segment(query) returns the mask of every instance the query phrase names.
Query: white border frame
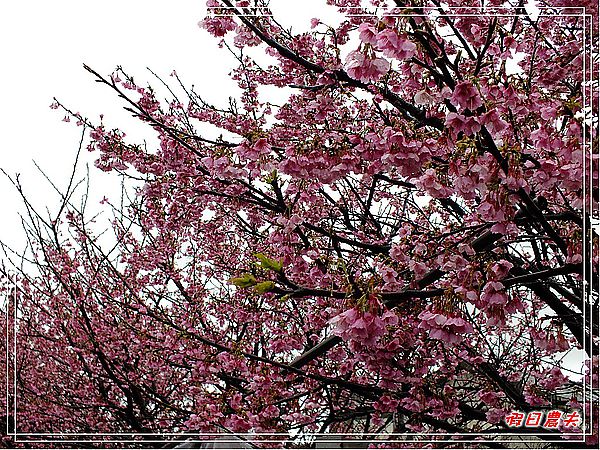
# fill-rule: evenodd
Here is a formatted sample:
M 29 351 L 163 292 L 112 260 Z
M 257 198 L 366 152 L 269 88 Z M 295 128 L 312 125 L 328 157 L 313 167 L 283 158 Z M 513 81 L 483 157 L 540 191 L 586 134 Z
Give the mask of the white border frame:
M 49 444 L 88 443 L 173 443 L 179 442 L 202 443 L 216 442 L 225 443 L 239 443 L 244 441 L 236 437 L 246 437 L 257 443 L 272 443 L 273 440 L 253 439 L 258 436 L 290 436 L 289 433 L 113 433 L 31 433 L 9 432 L 9 369 L 10 365 L 9 344 L 9 317 L 10 303 L 7 298 L 6 329 L 6 434 L 13 437 L 15 443 Z M 396 441 L 405 449 L 411 448 L 405 444 L 417 444 L 451 442 L 463 444 L 508 443 L 515 445 L 541 442 L 535 436 L 582 436 L 581 440 L 566 440 L 565 443 L 584 443 L 586 437 L 592 434 L 584 431 L 584 433 L 490 433 L 382 433 L 383 436 L 413 436 L 418 437 L 437 436 L 450 438 L 446 441 L 421 439 L 403 440 Z M 365 441 L 359 437 L 365 433 L 304 433 L 304 436 L 317 438 L 312 442 L 323 443 L 363 442 L 374 443 L 385 443 L 389 445 L 392 441 L 384 440 Z M 583 166 L 583 175 L 582 186 L 584 193 L 583 211 L 584 215 L 583 232 L 584 240 L 586 235 L 586 227 L 585 218 L 586 206 L 593 212 L 592 185 L 588 189 L 589 206 L 585 203 L 586 181 L 586 149 L 589 153 L 589 179 L 592 180 L 593 151 L 592 142 L 587 143 L 585 137 L 586 123 L 584 119 Z M 571 6 L 561 8 L 569 12 L 558 17 L 581 17 L 583 21 L 583 49 L 584 55 L 588 31 L 591 37 L 593 16 L 586 13 L 586 7 Z M 596 84 L 596 97 L 599 93 L 598 80 L 593 81 L 593 74 L 590 78 L 590 84 L 587 83 L 588 68 L 583 57 L 583 109 L 593 106 L 595 97 L 593 88 Z M 493 14 L 495 10 L 499 12 L 508 11 L 508 7 L 485 7 L 486 13 L 454 13 L 444 10 L 444 15 L 452 17 L 518 17 L 522 14 L 509 13 Z M 69 439 L 73 437 L 92 436 L 150 436 L 158 438 L 149 440 L 93 439 Z M 158 439 L 162 436 L 185 437 L 212 436 L 227 437 L 231 439 L 188 439 L 179 441 Z M 15 378 L 13 388 L 13 427 L 17 430 L 17 387 Z M 521 440 L 485 439 L 465 440 L 467 436 L 484 438 L 488 436 L 518 436 Z M 14 332 L 13 341 L 13 375 L 17 370 L 17 340 Z M 590 58 L 591 64 L 590 71 L 599 75 L 598 69 L 594 67 L 594 44 L 590 41 L 591 53 Z M 335 440 L 331 439 L 317 439 L 326 436 L 356 436 L 356 439 Z M 424 17 L 424 14 L 386 14 L 390 17 Z M 15 288 L 13 302 L 15 325 L 17 320 L 17 294 Z M 540 16 L 551 17 L 556 14 L 543 14 L 543 10 L 553 10 L 559 7 L 539 7 Z M 32 439 L 18 440 L 22 436 L 58 437 L 56 439 Z M 460 6 L 455 9 L 480 11 L 482 7 L 468 6 Z M 219 11 L 236 10 L 236 7 L 210 7 L 208 12 L 212 9 Z M 587 282 L 583 270 L 583 297 L 587 298 L 586 290 Z M 350 14 L 346 17 L 373 17 L 373 14 Z M 592 403 L 594 386 L 589 385 L 589 403 Z M 273 17 L 269 14 L 252 14 L 244 17 Z M 232 12 L 222 14 L 213 14 L 214 17 L 232 17 Z M 439 11 L 438 7 L 422 7 L 423 10 Z M 582 415 L 584 427 L 586 423 L 585 404 Z M 586 391 L 585 376 L 583 381 L 584 403 Z M 586 255 L 585 240 L 582 255 L 584 262 Z M 586 308 L 584 307 L 582 320 L 586 323 Z M 592 347 L 590 342 L 589 354 L 593 357 Z M 354 7 L 338 8 L 339 12 Z M 597 123 L 599 119 L 592 116 L 591 120 Z M 590 323 L 593 319 L 593 309 L 591 309 Z M 593 363 L 590 367 L 592 376 L 594 368 Z M 590 418 L 590 431 L 594 425 Z M 586 96 L 589 89 L 589 106 Z M 458 435 L 461 439 L 451 439 Z M 532 439 L 522 439 L 530 435 Z M 17 287 L 15 278 L 12 283 Z M 598 266 L 600 274 L 600 257 Z M 558 438 L 557 443 L 564 442 Z M 600 154 L 600 142 L 598 148 Z

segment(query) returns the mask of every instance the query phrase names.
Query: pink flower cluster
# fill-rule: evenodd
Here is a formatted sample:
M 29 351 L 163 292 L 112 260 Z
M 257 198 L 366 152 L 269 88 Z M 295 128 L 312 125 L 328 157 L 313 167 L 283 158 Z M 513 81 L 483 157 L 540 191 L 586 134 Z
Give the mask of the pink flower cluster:
M 234 178 L 242 176 L 245 172 L 243 170 L 236 167 L 231 163 L 230 159 L 226 156 L 212 157 L 214 156 L 208 156 L 201 159 L 201 161 L 205 168 L 215 175 L 225 178 Z
M 494 281 L 490 281 L 484 286 L 481 297 L 482 302 L 486 305 L 506 305 L 508 302 L 508 298 L 505 291 L 504 285 L 500 282 Z
M 499 403 L 499 400 L 502 396 L 502 392 L 488 391 L 482 391 L 480 392 L 479 393 L 479 397 L 481 401 L 488 405 L 495 406 Z
M 386 29 L 377 34 L 376 41 L 377 48 L 382 51 L 385 56 L 402 60 L 412 57 L 416 50 L 416 45 L 405 37 L 401 37 L 397 33 L 390 29 Z
M 477 118 L 471 116 L 467 117 L 461 114 L 458 114 L 454 112 L 449 112 L 446 117 L 446 124 L 453 134 L 455 136 L 462 132 L 467 135 L 471 135 L 481 130 L 481 126 L 479 122 L 478 122 Z
M 542 374 L 540 374 L 540 379 L 539 384 L 542 388 L 547 389 L 552 391 L 563 385 L 569 381 L 569 380 L 562 372 L 559 367 L 554 367 Z
M 426 190 L 429 194 L 435 198 L 444 198 L 448 197 L 452 194 L 452 190 L 448 188 L 441 184 L 437 176 L 436 171 L 432 168 L 428 168 L 425 172 L 419 179 L 416 184 Z
M 448 316 L 438 313 L 433 312 L 429 310 L 422 311 L 418 317 L 421 321 L 418 328 L 429 330 L 429 337 L 436 339 L 441 340 L 447 343 L 458 343 L 462 341 L 462 334 L 473 333 L 473 327 L 463 319 L 459 317 Z
M 208 17 L 198 23 L 198 26 L 207 30 L 211 34 L 216 37 L 221 37 L 225 36 L 228 32 L 236 29 L 236 24 L 232 17 L 228 17 L 224 15 L 221 15 L 216 17 Z M 221 6 L 220 3 L 214 0 L 207 1 L 207 6 L 210 8 L 217 8 Z
M 384 394 L 380 399 L 373 404 L 375 410 L 383 412 L 393 412 L 397 410 L 400 401 L 394 398 L 387 394 Z
M 390 70 L 390 63 L 386 59 L 374 57 L 372 58 L 366 56 L 363 52 L 357 50 L 349 53 L 346 59 L 346 63 L 345 67 L 349 75 L 350 76 L 362 82 L 367 83 L 374 82 L 378 80 L 386 73 Z
M 530 332 L 533 342 L 536 347 L 549 353 L 569 350 L 571 346 L 565 337 L 560 331 L 556 333 L 556 336 L 549 331 L 531 329 Z
M 462 110 L 468 109 L 473 111 L 483 105 L 480 95 L 476 87 L 470 81 L 463 81 L 456 85 L 450 100 L 453 105 Z
M 271 147 L 265 138 L 260 138 L 251 146 L 245 142 L 235 148 L 237 154 L 242 158 L 249 161 L 254 161 L 258 160 L 262 156 L 266 156 L 270 154 Z
M 414 54 L 416 50 L 416 45 L 404 36 L 398 35 L 393 29 L 386 29 L 378 32 L 372 24 L 364 23 L 359 26 L 360 35 L 359 36 L 362 42 L 369 45 L 389 58 L 404 60 L 411 58 Z M 350 76 L 365 83 L 373 82 L 378 80 L 386 73 L 390 70 L 390 62 L 383 58 L 367 56 L 367 52 L 357 50 L 349 53 L 346 60 L 346 64 L 345 68 Z
M 510 270 L 513 266 L 513 264 L 506 260 L 502 259 L 493 264 L 490 268 L 488 274 L 489 277 L 494 280 L 500 280 L 505 278 L 508 274 Z
M 399 35 L 393 30 L 388 28 L 378 32 L 373 25 L 366 23 L 362 23 L 359 27 L 360 32 L 359 37 L 361 41 L 374 47 L 388 57 L 404 60 L 413 56 L 416 50 L 416 45 L 404 36 Z
M 207 18 L 199 22 L 198 26 L 207 30 L 211 34 L 216 37 L 221 37 L 225 36 L 228 32 L 236 29 L 236 25 L 234 21 L 230 18 L 226 17 L 210 17 L 212 18 Z
M 481 116 L 481 123 L 485 125 L 488 131 L 495 137 L 499 135 L 502 131 L 506 130 L 509 126 L 507 122 L 503 120 L 499 113 L 497 109 L 493 109 Z
M 345 340 L 351 340 L 359 342 L 367 346 L 371 346 L 375 345 L 386 330 L 386 326 L 394 325 L 398 323 L 398 318 L 392 311 L 386 311 L 381 317 L 368 311 L 364 313 L 356 308 L 352 308 L 328 320 L 335 327 L 333 333 Z

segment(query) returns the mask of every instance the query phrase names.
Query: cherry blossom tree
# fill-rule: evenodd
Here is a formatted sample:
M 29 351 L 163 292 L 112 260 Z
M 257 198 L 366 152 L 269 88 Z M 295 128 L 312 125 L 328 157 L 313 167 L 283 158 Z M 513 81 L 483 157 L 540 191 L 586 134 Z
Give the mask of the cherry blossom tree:
M 282 26 L 263 0 L 208 0 L 208 15 L 200 23 L 238 63 L 231 75 L 241 93 L 215 106 L 201 98 L 203 88 L 189 89 L 173 72 L 164 102 L 152 87 L 140 85 L 120 67 L 108 76 L 85 68 L 158 138 L 156 146 L 130 142 L 123 131 L 82 116 L 57 101 L 53 105 L 84 129 L 98 169 L 125 177 L 124 198 L 102 200 L 115 236 L 110 245 L 78 196 L 77 171 L 54 214 L 38 212 L 23 194 L 30 254 L 17 255 L 4 245 L 8 327 L 17 352 L 9 351 L 8 398 L 11 405 L 3 420 L 20 433 L 101 433 L 106 447 L 110 432 L 137 437 L 141 447 L 169 433 L 233 433 L 257 446 L 314 445 L 318 433 L 354 434 L 384 447 L 453 446 L 505 447 L 507 433 L 550 446 L 581 448 L 582 431 L 593 446 L 598 419 L 598 235 L 592 225 L 598 217 L 597 78 L 598 15 L 595 1 L 542 0 L 535 9 L 521 1 L 421 0 L 372 1 L 328 0 L 343 17 L 336 25 L 313 19 L 309 30 L 298 34 Z M 578 426 L 509 427 L 505 419 L 511 411 L 577 411 L 586 421 Z M 8 284 L 10 263 L 16 282 Z

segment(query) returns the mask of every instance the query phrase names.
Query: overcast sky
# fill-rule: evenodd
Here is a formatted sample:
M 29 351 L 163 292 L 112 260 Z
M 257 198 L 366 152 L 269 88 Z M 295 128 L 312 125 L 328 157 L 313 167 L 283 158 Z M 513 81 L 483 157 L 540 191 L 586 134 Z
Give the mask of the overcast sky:
M 123 127 L 132 141 L 142 140 L 147 131 L 121 109 L 122 103 L 104 86 L 94 83 L 93 77 L 81 67 L 84 62 L 102 74 L 108 74 L 119 64 L 138 81 L 151 79 L 146 67 L 167 78 L 174 68 L 187 86 L 192 84 L 210 100 L 226 102 L 230 85 L 227 75 L 233 64 L 226 50 L 218 49 L 217 40 L 198 27 L 198 21 L 205 17 L 205 0 L 105 0 L 101 2 L 80 0 L 21 0 L 0 2 L 0 37 L 2 44 L 2 70 L 0 74 L 0 129 L 2 133 L 0 167 L 10 174 L 20 173 L 22 184 L 37 206 L 55 208 L 58 200 L 36 169 L 31 160 L 36 161 L 60 187 L 66 186 L 82 130 L 73 123 L 62 122 L 63 114 L 49 108 L 54 96 L 74 111 L 79 111 L 96 122 L 100 114 L 104 114 L 107 127 Z M 4 177 L 0 175 L 0 190 L 3 202 L 3 215 L 0 221 L 0 239 L 8 243 L 20 243 L 22 235 L 16 211 L 23 210 L 17 194 Z M 303 24 L 308 28 L 311 18 L 333 10 L 320 0 L 291 3 L 284 0 L 274 0 L 271 7 L 284 25 Z M 92 182 L 98 195 L 104 192 L 115 192 L 116 177 L 93 172 Z M 95 155 L 85 154 L 86 161 L 92 162 Z
M 108 124 L 114 126 L 135 122 L 120 108 L 119 101 L 104 87 L 94 83 L 93 77 L 81 67 L 84 62 L 103 74 L 110 73 L 118 64 L 126 67 L 131 73 L 146 76 L 146 66 L 166 75 L 175 68 L 190 79 L 201 76 L 209 80 L 216 72 L 206 73 L 202 54 L 213 54 L 216 46 L 196 24 L 203 14 L 203 2 L 195 0 L 172 0 L 168 2 L 155 0 L 105 0 L 98 2 L 75 0 L 21 0 L 0 3 L 0 38 L 3 43 L 2 52 L 0 127 L 2 131 L 0 167 L 11 174 L 20 173 L 22 183 L 37 205 L 56 206 L 57 200 L 34 167 L 32 160 L 36 161 L 59 186 L 66 186 L 82 130 L 73 124 L 62 122 L 63 114 L 49 108 L 54 96 L 69 107 L 97 121 L 99 114 L 104 113 Z M 17 213 L 21 206 L 18 196 L 3 176 L 0 183 L 4 206 L 0 229 L 0 238 L 6 242 L 18 242 L 21 236 Z M 106 183 L 114 184 L 114 177 L 104 176 L 100 181 L 105 186 L 97 186 L 99 191 L 107 189 Z M 139 127 L 129 126 L 127 131 L 133 139 Z M 93 161 L 93 155 L 85 154 L 87 161 Z

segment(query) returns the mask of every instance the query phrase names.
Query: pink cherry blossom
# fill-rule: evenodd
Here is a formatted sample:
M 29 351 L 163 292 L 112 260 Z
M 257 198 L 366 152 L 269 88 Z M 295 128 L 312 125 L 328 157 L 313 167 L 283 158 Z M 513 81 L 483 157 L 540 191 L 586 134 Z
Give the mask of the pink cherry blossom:
M 231 18 L 227 17 L 210 17 L 212 18 L 207 18 L 199 22 L 198 26 L 205 29 L 210 33 L 216 37 L 220 37 L 225 36 L 228 32 L 236 29 L 236 24 Z
M 502 119 L 496 108 L 485 113 L 479 120 L 482 125 L 484 125 L 493 136 L 497 136 L 509 127 L 508 123 Z
M 505 289 L 503 284 L 497 281 L 491 281 L 486 283 L 483 289 L 482 293 L 481 300 L 488 305 L 506 305 L 508 302 L 508 298 L 506 294 Z
M 435 98 L 424 90 L 423 90 L 416 93 L 414 98 L 415 104 L 420 105 L 425 105 L 429 106 L 435 104 Z
M 423 175 L 419 178 L 418 183 L 422 188 L 428 191 L 428 193 L 437 198 L 443 198 L 447 197 L 451 194 L 451 190 L 440 183 L 438 178 L 434 169 L 427 169 Z
M 391 319 L 388 316 L 380 317 L 370 312 L 361 312 L 354 307 L 330 319 L 329 323 L 334 326 L 334 333 L 344 339 L 357 341 L 367 346 L 373 346 L 378 340 L 378 338 L 384 334 L 385 330 L 386 319 Z
M 513 264 L 506 260 L 503 259 L 496 262 L 491 266 L 490 271 L 492 275 L 494 280 L 501 280 L 507 276 L 510 270 L 513 266 Z
M 374 26 L 366 22 L 364 22 L 359 25 L 358 30 L 360 32 L 359 37 L 363 43 L 367 43 L 374 46 L 377 45 L 377 32 Z
M 421 321 L 418 328 L 428 330 L 430 338 L 441 340 L 449 344 L 455 344 L 461 342 L 463 339 L 463 334 L 468 334 L 473 332 L 472 326 L 462 318 L 458 317 L 447 316 L 442 314 L 433 312 L 427 310 L 420 313 L 418 317 Z
M 452 96 L 450 99 L 451 103 L 462 110 L 467 109 L 473 111 L 483 105 L 479 92 L 475 86 L 470 82 L 464 81 L 457 84 L 454 89 Z
M 479 398 L 485 403 L 489 405 L 496 405 L 498 404 L 498 400 L 501 396 L 501 393 L 500 393 L 493 391 L 484 391 L 479 393 Z
M 378 33 L 376 37 L 376 44 L 378 49 L 382 51 L 385 56 L 402 60 L 408 59 L 413 56 L 416 50 L 416 45 L 405 37 L 401 37 L 394 31 L 389 28 Z
M 363 52 L 357 51 L 352 51 L 347 55 L 345 67 L 350 76 L 364 83 L 369 83 L 377 81 L 390 70 L 390 63 L 386 59 L 375 57 L 371 58 L 366 56 Z
M 471 116 L 467 117 L 463 115 L 451 112 L 446 115 L 446 124 L 454 135 L 456 135 L 461 132 L 465 133 L 467 135 L 471 135 L 477 132 L 481 129 L 481 126 L 476 118 Z
M 494 424 L 501 423 L 509 412 L 508 410 L 497 408 L 490 408 L 486 413 L 486 420 L 490 423 Z

